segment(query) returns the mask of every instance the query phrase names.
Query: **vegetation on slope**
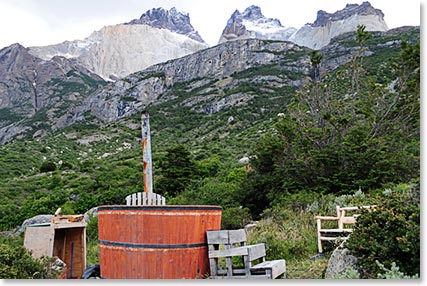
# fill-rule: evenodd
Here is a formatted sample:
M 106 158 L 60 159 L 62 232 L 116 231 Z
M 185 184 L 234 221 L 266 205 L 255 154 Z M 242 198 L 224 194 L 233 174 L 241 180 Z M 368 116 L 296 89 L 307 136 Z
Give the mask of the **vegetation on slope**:
M 309 257 L 316 253 L 316 235 L 313 215 L 333 213 L 336 204 L 345 205 L 379 204 L 383 206 L 377 217 L 362 219 L 359 225 L 370 232 L 360 231 L 360 237 L 348 245 L 360 257 L 365 276 L 375 278 L 381 270 L 373 258 L 381 256 L 381 263 L 389 268 L 395 263 L 406 273 L 413 276 L 419 269 L 419 231 L 416 227 L 419 217 L 419 201 L 412 199 L 414 195 L 402 195 L 402 208 L 397 208 L 392 196 L 384 196 L 384 189 L 401 189 L 404 194 L 416 192 L 417 186 L 402 184 L 412 182 L 416 185 L 419 179 L 419 104 L 420 94 L 419 43 L 402 43 L 401 52 L 378 52 L 385 57 L 380 70 L 374 67 L 374 56 L 365 56 L 372 39 L 362 29 L 356 38 L 357 48 L 350 62 L 332 71 L 323 70 L 321 52 L 313 52 L 311 78 L 300 88 L 275 88 L 266 97 L 258 86 L 239 86 L 240 92 L 253 93 L 257 95 L 251 104 L 227 109 L 211 114 L 202 114 L 182 106 L 178 108 L 172 100 L 150 107 L 153 152 L 154 172 L 154 189 L 167 197 L 168 204 L 210 204 L 223 206 L 223 229 L 240 228 L 253 220 L 259 220 L 259 224 L 250 235 L 251 242 L 265 242 L 267 246 L 267 259 L 286 258 L 288 267 L 288 278 L 322 278 L 326 260 L 309 261 Z M 0 147 L 0 189 L 5 198 L 0 203 L 0 230 L 10 230 L 21 224 L 23 220 L 41 213 L 52 213 L 60 206 L 65 214 L 83 213 L 93 207 L 105 204 L 123 204 L 126 195 L 143 190 L 140 139 L 140 117 L 136 115 L 124 120 L 102 126 L 75 125 L 38 140 L 13 142 Z M 97 261 L 96 235 L 92 225 L 87 260 L 93 263 Z M 359 241 L 369 241 L 366 235 L 376 231 L 391 241 L 376 239 L 374 248 Z M 388 229 L 378 230 L 380 220 L 397 222 Z M 174 86 L 173 92 L 185 94 L 187 84 Z M 233 76 L 246 77 L 258 72 L 255 68 Z M 237 162 L 243 155 L 251 158 L 249 165 Z M 272 74 L 271 66 L 259 69 L 262 74 Z M 400 258 L 414 257 L 407 267 Z M 400 247 L 398 256 L 393 256 L 396 247 Z M 227 123 L 231 115 L 237 123 Z

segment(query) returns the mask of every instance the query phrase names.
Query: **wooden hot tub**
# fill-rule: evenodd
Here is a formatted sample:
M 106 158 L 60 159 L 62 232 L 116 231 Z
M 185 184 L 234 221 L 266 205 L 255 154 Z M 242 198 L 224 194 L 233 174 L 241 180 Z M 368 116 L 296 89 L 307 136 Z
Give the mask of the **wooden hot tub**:
M 170 205 L 164 206 L 127 206 L 118 205 L 114 206 L 99 206 L 98 213 L 99 245 L 101 277 L 111 279 L 186 279 L 205 278 L 209 273 L 209 264 L 207 250 L 206 230 L 220 230 L 222 208 L 218 206 L 205 206 L 201 205 L 189 206 Z

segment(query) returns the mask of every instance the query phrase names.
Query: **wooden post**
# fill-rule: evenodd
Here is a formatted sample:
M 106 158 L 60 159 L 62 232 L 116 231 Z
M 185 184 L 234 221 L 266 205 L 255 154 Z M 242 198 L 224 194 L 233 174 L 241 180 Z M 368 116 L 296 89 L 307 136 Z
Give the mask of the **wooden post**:
M 142 139 L 143 161 L 143 166 L 144 188 L 144 192 L 149 193 L 153 192 L 152 177 L 152 166 L 151 145 L 150 130 L 149 119 L 149 115 L 147 111 L 143 111 L 141 118 Z

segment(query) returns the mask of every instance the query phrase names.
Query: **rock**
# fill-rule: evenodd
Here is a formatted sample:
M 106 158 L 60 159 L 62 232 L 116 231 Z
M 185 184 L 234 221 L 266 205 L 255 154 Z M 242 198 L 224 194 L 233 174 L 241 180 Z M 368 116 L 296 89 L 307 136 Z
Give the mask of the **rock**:
M 124 77 L 134 72 L 140 71 L 152 65 L 187 55 L 208 47 L 192 26 L 188 15 L 179 12 L 174 8 L 168 11 L 161 8 L 149 10 L 138 19 L 128 23 L 108 26 L 94 32 L 86 38 L 82 40 L 67 41 L 58 44 L 28 48 L 31 54 L 45 60 L 50 60 L 54 56 L 59 56 L 75 59 L 78 63 L 107 80 L 116 80 Z
M 50 223 L 53 217 L 53 215 L 45 214 L 41 214 L 25 220 L 20 227 L 16 228 L 11 234 L 12 235 L 19 235 L 24 231 L 26 226 L 36 224 Z
M 97 217 L 98 215 L 98 207 L 95 207 L 89 210 L 84 214 L 84 218 L 86 222 L 89 222 L 92 217 Z
M 167 29 L 173 32 L 187 36 L 192 39 L 202 43 L 205 43 L 198 33 L 193 27 L 190 22 L 189 14 L 180 12 L 174 7 L 169 10 L 166 10 L 162 8 L 154 8 L 150 10 L 145 13 L 138 19 L 133 20 L 127 24 L 138 25 L 145 24 L 156 28 L 163 29 Z
M 74 201 L 76 201 L 77 202 L 80 196 L 79 194 L 72 194 L 69 196 L 69 200 Z
M 302 27 L 291 36 L 290 35 L 289 40 L 299 45 L 305 46 L 314 49 L 319 49 L 329 44 L 332 38 L 348 32 L 356 31 L 358 25 L 363 25 L 366 27 L 366 31 L 387 31 L 388 29 L 387 25 L 384 20 L 384 15 L 381 10 L 373 8 L 369 2 L 364 2 L 361 4 L 349 4 L 343 9 L 330 14 L 322 10 L 318 11 L 316 21 L 311 24 L 307 24 Z
M 239 163 L 244 164 L 250 163 L 249 162 L 250 160 L 249 159 L 246 155 L 244 158 L 243 156 L 240 160 L 239 158 Z
M 325 258 L 325 254 L 323 253 L 318 253 L 318 254 L 311 256 L 310 259 L 312 261 L 314 261 L 318 259 L 323 259 Z
M 325 279 L 333 279 L 337 276 L 336 275 L 344 272 L 349 268 L 355 269 L 356 270 L 358 269 L 356 263 L 357 259 L 355 256 L 351 255 L 349 250 L 347 248 L 341 249 L 343 248 L 337 248 L 333 253 L 330 258 L 328 262 L 328 264 L 325 275 Z
M 0 108 L 3 114 L 0 124 L 0 144 L 10 141 L 14 137 L 27 133 L 34 134 L 34 138 L 39 138 L 47 134 L 44 125 L 52 126 L 52 130 L 60 120 L 58 119 L 63 113 L 62 107 L 72 110 L 69 106 L 69 101 L 64 101 L 64 98 L 73 98 L 73 103 L 77 104 L 82 101 L 86 94 L 105 83 L 100 77 L 79 65 L 75 61 L 56 56 L 47 62 L 30 54 L 28 49 L 16 43 L 0 50 Z M 34 117 L 34 122 L 29 126 L 22 126 L 27 119 Z M 74 119 L 62 118 L 63 124 L 70 124 Z
M 237 10 L 233 13 L 228 21 L 226 26 L 223 31 L 218 44 L 228 41 L 253 38 L 271 40 L 279 40 L 286 41 L 296 30 L 294 27 L 283 27 L 278 19 L 264 17 L 259 6 L 252 5 L 246 9 L 241 13 Z
M 246 233 L 250 232 L 253 228 L 257 226 L 258 222 L 256 221 L 253 222 L 244 226 L 245 231 Z
M 232 116 L 231 115 L 228 119 L 227 123 L 228 121 L 228 125 L 229 123 L 231 125 L 235 123 L 235 118 Z

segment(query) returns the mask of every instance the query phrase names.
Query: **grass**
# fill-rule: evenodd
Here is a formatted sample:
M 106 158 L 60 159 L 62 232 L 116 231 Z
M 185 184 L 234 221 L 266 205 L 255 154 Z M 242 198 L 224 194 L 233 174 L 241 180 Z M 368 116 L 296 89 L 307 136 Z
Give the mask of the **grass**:
M 303 259 L 287 260 L 287 266 L 286 264 L 287 270 L 287 279 L 324 279 L 324 275 L 328 264 L 328 258 L 320 258 L 313 261 L 309 259 Z

